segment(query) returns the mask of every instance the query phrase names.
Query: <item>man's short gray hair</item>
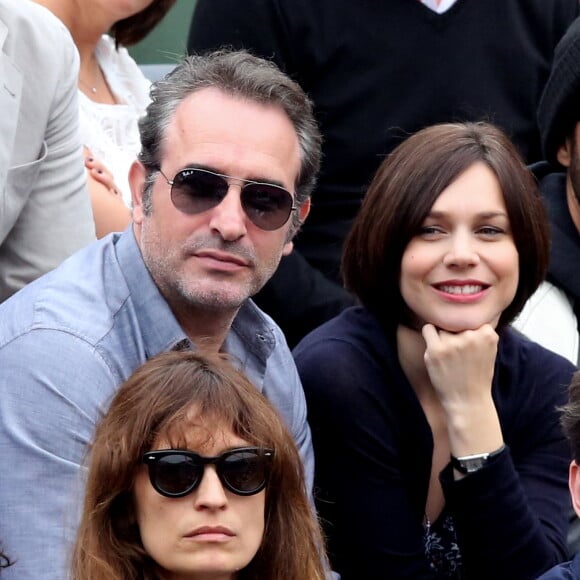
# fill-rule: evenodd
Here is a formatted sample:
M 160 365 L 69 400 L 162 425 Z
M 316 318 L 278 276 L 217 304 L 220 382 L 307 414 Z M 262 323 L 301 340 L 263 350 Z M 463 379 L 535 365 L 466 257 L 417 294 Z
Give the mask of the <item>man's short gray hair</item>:
M 254 56 L 245 51 L 220 50 L 202 56 L 196 55 L 187 57 L 163 79 L 153 84 L 151 91 L 151 102 L 147 108 L 146 114 L 139 122 L 142 147 L 139 158 L 147 170 L 148 175 L 143 196 L 143 206 L 146 213 L 151 211 L 151 187 L 160 164 L 164 137 L 178 107 L 190 94 L 205 88 L 215 88 L 229 95 L 258 103 L 279 106 L 286 114 L 296 130 L 300 148 L 300 169 L 296 185 L 296 203 L 299 207 L 311 196 L 320 165 L 321 153 L 321 136 L 313 114 L 313 104 L 300 86 L 279 70 L 274 63 Z M 294 212 L 292 234 L 300 227 L 299 215 Z

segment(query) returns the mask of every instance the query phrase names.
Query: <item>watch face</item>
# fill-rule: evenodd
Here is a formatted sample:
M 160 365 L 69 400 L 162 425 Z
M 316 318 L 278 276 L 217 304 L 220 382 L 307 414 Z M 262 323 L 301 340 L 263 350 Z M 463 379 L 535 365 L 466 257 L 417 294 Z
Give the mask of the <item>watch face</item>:
M 452 465 L 455 469 L 464 474 L 467 474 L 475 472 L 481 469 L 486 463 L 490 454 L 483 454 L 479 455 L 461 458 L 452 457 Z
M 477 458 L 460 460 L 460 463 L 467 473 L 471 473 L 477 471 L 483 467 L 487 461 L 487 457 L 479 457 Z

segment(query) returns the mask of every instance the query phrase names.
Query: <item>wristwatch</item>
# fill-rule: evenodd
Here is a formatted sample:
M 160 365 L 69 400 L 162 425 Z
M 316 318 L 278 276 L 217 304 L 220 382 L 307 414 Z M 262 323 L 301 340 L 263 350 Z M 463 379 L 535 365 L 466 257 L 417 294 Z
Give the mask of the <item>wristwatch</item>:
M 490 459 L 499 455 L 505 450 L 505 445 L 502 445 L 498 450 L 491 452 L 457 457 L 451 456 L 451 463 L 452 467 L 461 473 L 467 475 L 478 471 L 485 466 Z

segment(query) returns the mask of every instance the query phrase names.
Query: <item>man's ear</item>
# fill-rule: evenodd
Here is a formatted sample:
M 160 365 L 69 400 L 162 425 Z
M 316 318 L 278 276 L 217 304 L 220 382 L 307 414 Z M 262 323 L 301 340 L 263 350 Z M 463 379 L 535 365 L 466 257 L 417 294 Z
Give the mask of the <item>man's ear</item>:
M 300 223 L 303 223 L 306 219 L 310 211 L 311 203 L 310 199 L 308 199 L 298 208 Z M 289 255 L 293 249 L 293 243 L 291 239 L 287 241 L 283 249 L 282 255 L 285 256 Z M 295 233 L 291 235 L 294 237 Z
M 298 210 L 299 214 L 300 222 L 303 223 L 306 219 L 310 212 L 311 206 L 311 201 L 309 197 L 300 207 Z
M 132 215 L 134 223 L 139 224 L 142 222 L 144 214 L 143 207 L 143 191 L 145 187 L 147 171 L 143 164 L 138 161 L 134 161 L 129 172 L 129 182 L 132 194 Z
M 580 516 L 580 468 L 574 459 L 571 463 L 569 469 L 569 488 L 571 496 L 573 508 L 577 515 Z
M 290 255 L 293 250 L 293 242 L 291 241 L 289 241 L 285 243 L 285 244 L 282 251 L 282 255 L 285 256 Z
M 557 160 L 562 166 L 566 167 L 570 167 L 572 157 L 573 143 L 571 138 L 567 137 L 562 145 L 558 149 L 556 155 Z

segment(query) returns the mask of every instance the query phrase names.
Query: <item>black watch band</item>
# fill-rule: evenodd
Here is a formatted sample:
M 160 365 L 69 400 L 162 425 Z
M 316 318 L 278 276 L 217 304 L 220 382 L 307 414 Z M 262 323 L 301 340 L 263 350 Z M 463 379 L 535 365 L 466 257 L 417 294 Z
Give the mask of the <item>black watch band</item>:
M 490 459 L 502 453 L 505 449 L 505 445 L 502 445 L 498 450 L 491 452 L 457 457 L 451 456 L 451 463 L 452 467 L 461 473 L 467 475 L 478 471 L 485 466 Z

